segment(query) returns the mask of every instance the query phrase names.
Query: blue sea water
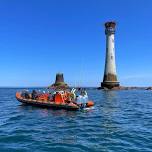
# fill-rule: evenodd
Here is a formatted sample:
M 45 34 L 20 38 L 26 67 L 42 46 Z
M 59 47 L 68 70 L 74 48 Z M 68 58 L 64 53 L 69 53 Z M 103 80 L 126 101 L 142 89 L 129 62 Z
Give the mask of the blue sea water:
M 95 108 L 87 111 L 76 111 L 56 110 L 27 106 L 20 104 L 15 98 L 15 92 L 21 89 L 0 89 L 0 152 L 71 152 L 140 152 L 148 152 L 152 151 L 152 91 L 137 90 L 123 91 L 110 91 L 92 90 L 88 90 L 89 97 L 95 102 Z

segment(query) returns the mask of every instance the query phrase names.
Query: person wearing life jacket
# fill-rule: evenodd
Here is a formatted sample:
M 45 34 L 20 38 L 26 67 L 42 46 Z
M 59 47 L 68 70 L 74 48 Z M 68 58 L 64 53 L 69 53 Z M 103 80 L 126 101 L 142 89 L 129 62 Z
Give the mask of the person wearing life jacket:
M 54 100 L 56 104 L 60 104 L 65 103 L 65 95 L 64 91 L 56 91 L 54 95 Z

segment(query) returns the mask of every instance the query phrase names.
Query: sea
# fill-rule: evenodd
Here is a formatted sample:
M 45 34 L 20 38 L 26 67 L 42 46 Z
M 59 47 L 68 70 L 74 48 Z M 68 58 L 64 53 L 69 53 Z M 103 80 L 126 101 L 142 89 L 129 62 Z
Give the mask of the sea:
M 19 88 L 1 88 L 0 91 L 0 152 L 152 152 L 152 91 L 142 90 L 131 90 L 111 91 L 107 91 L 92 89 L 91 88 L 87 90 L 90 100 L 95 101 L 95 106 L 91 109 L 77 111 L 57 110 L 37 107 L 24 105 L 17 101 L 15 97 L 16 90 L 17 91 L 23 90 Z

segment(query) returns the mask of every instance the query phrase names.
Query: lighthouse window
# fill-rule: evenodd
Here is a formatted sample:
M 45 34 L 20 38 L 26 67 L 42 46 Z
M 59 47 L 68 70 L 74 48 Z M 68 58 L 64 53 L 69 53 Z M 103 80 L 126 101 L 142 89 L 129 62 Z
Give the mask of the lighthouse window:
M 112 39 L 113 44 L 114 43 L 114 39 Z
M 113 59 L 113 56 L 111 56 L 111 59 Z

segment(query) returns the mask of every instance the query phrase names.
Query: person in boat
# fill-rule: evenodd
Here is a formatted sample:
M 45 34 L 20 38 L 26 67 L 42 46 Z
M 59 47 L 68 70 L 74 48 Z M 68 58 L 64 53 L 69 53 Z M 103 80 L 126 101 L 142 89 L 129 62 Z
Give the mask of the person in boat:
M 87 103 L 88 99 L 88 95 L 86 91 L 87 90 L 82 89 L 84 90 L 81 90 L 80 95 L 78 95 L 77 100 L 76 99 L 77 104 L 85 105 Z
M 76 98 L 76 92 L 75 94 L 76 90 L 74 87 L 71 91 L 71 92 L 73 95 L 73 99 L 75 102 Z
M 32 94 L 32 99 L 35 100 L 38 98 L 38 92 L 35 90 L 33 90 L 31 96 Z
M 53 93 L 52 93 L 48 91 L 48 101 L 53 101 Z
M 72 88 L 71 93 L 69 90 L 67 93 L 67 100 L 70 102 L 75 102 L 76 98 L 76 94 L 75 93 L 76 89 L 74 88 Z
M 26 99 L 30 99 L 30 94 L 28 90 L 23 90 L 21 94 L 21 98 L 22 97 Z

